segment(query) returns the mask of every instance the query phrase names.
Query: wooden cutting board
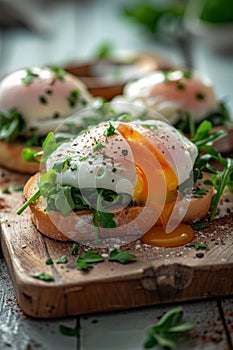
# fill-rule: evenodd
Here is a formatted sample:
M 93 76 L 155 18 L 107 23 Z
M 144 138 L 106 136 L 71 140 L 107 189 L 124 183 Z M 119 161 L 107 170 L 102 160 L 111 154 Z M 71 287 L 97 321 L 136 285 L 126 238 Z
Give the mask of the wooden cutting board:
M 1 223 L 1 240 L 2 248 L 13 283 L 18 302 L 24 312 L 32 317 L 49 318 L 124 309 L 217 296 L 233 294 L 233 214 L 229 213 L 226 217 L 215 220 L 208 228 L 197 233 L 194 242 L 200 242 L 208 244 L 209 250 L 197 250 L 192 247 L 162 248 L 145 246 L 139 242 L 130 244 L 130 249 L 137 257 L 136 261 L 126 265 L 122 265 L 116 262 L 109 262 L 106 256 L 104 262 L 97 265 L 88 272 L 79 271 L 76 267 L 76 256 L 71 255 L 72 242 L 68 243 L 62 243 L 47 238 L 39 233 L 31 222 L 29 208 L 20 217 L 15 214 L 23 201 L 23 193 L 10 190 L 10 194 L 0 193 Z M 24 184 L 27 177 L 9 172 L 1 169 L 1 188 L 14 184 Z M 44 272 L 53 275 L 55 280 L 51 282 L 46 282 L 35 279 L 31 275 L 38 272 Z M 67 256 L 68 260 L 67 264 L 60 264 L 46 265 L 45 262 L 50 256 L 54 262 L 63 255 Z M 233 202 L 232 198 L 226 198 L 225 204 L 230 208 Z M 110 253 L 103 249 L 100 253 Z

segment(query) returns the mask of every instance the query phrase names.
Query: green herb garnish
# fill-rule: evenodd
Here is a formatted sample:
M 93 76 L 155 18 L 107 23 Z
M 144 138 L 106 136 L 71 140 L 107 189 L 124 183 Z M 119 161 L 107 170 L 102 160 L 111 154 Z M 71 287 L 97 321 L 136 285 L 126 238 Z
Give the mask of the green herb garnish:
M 213 133 L 211 132 L 212 126 L 211 122 L 206 120 L 202 122 L 198 128 L 195 135 L 191 140 L 194 144 L 195 143 L 199 150 L 201 150 L 207 146 L 208 146 L 212 145 L 214 141 L 215 141 L 226 135 L 226 132 L 221 130 Z
M 56 140 L 55 136 L 53 132 L 49 132 L 46 137 L 42 145 L 43 153 L 43 155 L 40 161 L 43 163 L 47 161 L 48 157 L 63 143 L 62 141 L 58 142 Z
M 186 244 L 186 247 L 193 247 L 197 250 L 201 249 L 208 250 L 210 249 L 208 245 L 204 243 L 190 243 Z
M 12 109 L 6 113 L 0 113 L 0 140 L 9 141 L 13 141 L 18 137 L 24 134 L 24 133 L 26 129 L 26 123 L 23 118 L 23 116 L 20 112 L 15 109 Z
M 214 195 L 213 195 L 211 207 L 210 221 L 214 221 L 213 220 L 216 214 L 218 205 L 221 197 L 225 191 L 228 186 L 231 187 L 233 183 L 233 159 L 229 158 L 222 158 L 220 154 L 218 154 L 217 159 L 222 166 L 224 167 L 222 171 L 218 171 L 218 172 L 212 175 L 210 183 L 213 185 L 216 191 Z
M 192 77 L 192 71 L 190 70 L 184 70 L 186 69 L 182 70 L 183 76 L 184 78 L 189 79 Z
M 202 173 L 205 172 L 212 174 L 210 180 L 206 180 L 205 183 L 206 185 L 210 185 L 214 187 L 216 191 L 212 198 L 211 207 L 210 221 L 212 221 L 215 217 L 220 199 L 222 195 L 225 191 L 228 186 L 232 186 L 233 182 L 233 159 L 229 158 L 223 158 L 221 154 L 216 151 L 212 146 L 213 142 L 226 135 L 225 131 L 220 131 L 212 133 L 211 130 L 212 126 L 211 122 L 205 120 L 198 128 L 195 136 L 190 140 L 195 143 L 199 151 L 199 155 L 196 160 L 193 168 L 199 170 L 199 178 L 202 178 Z M 210 164 L 209 165 L 210 160 L 213 160 L 219 164 L 224 170 L 219 170 Z
M 5 194 L 10 194 L 11 192 L 9 187 L 8 186 L 3 188 L 2 189 L 2 193 Z
M 106 144 L 108 141 L 108 137 L 110 137 L 114 135 L 117 135 L 115 127 L 110 123 L 112 122 L 109 122 L 109 125 L 105 133 L 105 140 Z
M 64 80 L 66 74 L 65 70 L 58 66 L 51 66 L 53 67 L 49 67 L 49 68 L 53 74 L 53 78 L 56 79 L 58 79 L 62 81 Z
M 14 185 L 11 185 L 12 190 L 16 192 L 19 192 L 23 191 L 24 186 L 15 184 L 16 185 L 12 184 Z
M 202 198 L 203 196 L 204 195 L 209 192 L 206 188 L 194 188 L 192 192 L 193 193 L 193 197 L 196 198 Z
M 113 46 L 112 43 L 108 42 L 104 42 L 100 44 L 98 44 L 100 45 L 96 48 L 93 56 L 97 59 L 101 59 L 108 58 L 111 56 L 113 50 Z
M 53 167 L 53 168 L 57 173 L 61 173 L 63 171 L 67 170 L 69 168 L 70 164 L 70 163 L 72 159 L 70 156 L 69 158 L 68 158 L 64 161 L 55 163 Z
M 76 337 L 80 335 L 80 329 L 76 328 L 72 328 L 64 325 L 60 325 L 59 328 L 60 331 L 63 335 L 68 336 Z
M 180 342 L 183 334 L 195 327 L 195 322 L 186 322 L 182 321 L 183 313 L 183 309 L 180 307 L 176 307 L 166 312 L 157 323 L 148 330 L 146 342 L 144 344 L 144 348 L 147 349 L 153 348 L 153 347 L 158 345 L 165 349 L 173 350 L 177 349 Z
M 11 192 L 12 191 L 19 192 L 23 190 L 23 186 L 21 185 L 14 184 L 3 188 L 2 191 L 2 193 L 6 194 L 10 194 Z
M 80 156 L 79 161 L 82 161 L 80 162 L 87 160 L 89 158 L 86 156 L 85 157 L 81 157 Z
M 108 42 L 102 42 L 104 43 L 100 43 L 96 49 L 93 55 L 95 59 L 100 60 L 100 59 L 109 58 L 111 55 L 113 51 L 113 47 L 112 43 Z
M 136 259 L 136 256 L 132 253 L 121 250 L 113 249 L 115 250 L 112 250 L 109 256 L 109 261 L 114 261 L 118 262 L 122 264 L 126 264 Z
M 40 196 L 40 190 L 36 191 L 22 206 L 17 212 L 16 211 L 17 215 L 19 215 L 33 202 L 37 200 Z
M 33 274 L 32 277 L 37 279 L 42 280 L 47 282 L 54 281 L 54 277 L 51 275 L 43 272 L 40 272 Z
M 72 108 L 74 108 L 77 104 L 78 99 L 79 95 L 79 90 L 75 89 L 71 91 L 70 90 L 70 94 L 67 98 L 68 102 L 69 102 L 69 106 Z
M 73 255 L 77 255 L 78 253 L 79 247 L 77 243 L 74 243 L 71 249 L 71 254 Z
M 99 254 L 91 250 L 90 250 L 85 254 L 78 254 L 77 261 L 77 268 L 80 270 L 87 270 L 91 268 L 96 264 L 104 261 L 104 258 Z
M 100 150 L 106 147 L 101 143 L 97 141 L 96 142 L 96 143 L 94 147 L 93 148 L 93 152 L 99 151 Z
M 56 262 L 58 264 L 66 264 L 68 261 L 67 257 L 65 255 L 60 257 L 59 257 Z
M 35 162 L 40 163 L 40 160 L 37 158 L 40 157 L 43 155 L 43 151 L 38 151 L 34 149 L 30 148 L 24 148 L 22 152 L 22 156 L 25 161 L 28 162 Z
M 197 231 L 201 230 L 202 229 L 207 228 L 209 227 L 207 223 L 205 222 L 199 221 L 197 222 L 196 222 L 192 224 L 192 228 Z
M 45 262 L 46 265 L 52 265 L 53 264 L 53 260 L 51 258 L 47 258 Z
M 31 69 L 26 69 L 26 76 L 21 79 L 24 84 L 27 85 L 31 84 L 32 83 L 34 79 L 39 77 L 39 74 L 33 73 Z

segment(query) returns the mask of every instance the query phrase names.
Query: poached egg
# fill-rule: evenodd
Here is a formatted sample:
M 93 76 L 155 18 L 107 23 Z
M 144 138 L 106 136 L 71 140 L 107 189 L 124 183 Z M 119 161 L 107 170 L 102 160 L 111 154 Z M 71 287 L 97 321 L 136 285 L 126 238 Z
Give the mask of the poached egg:
M 57 164 L 66 162 L 66 166 L 61 170 L 56 172 L 56 183 L 63 185 L 69 185 L 80 189 L 91 188 L 102 188 L 112 190 L 118 193 L 125 193 L 130 194 L 135 205 L 151 204 L 155 206 L 160 222 L 165 226 L 178 199 L 178 186 L 189 178 L 198 152 L 196 146 L 172 126 L 162 121 L 149 120 L 145 122 L 139 121 L 127 123 L 115 121 L 104 122 L 87 130 L 72 141 L 63 143 L 51 154 L 46 163 L 46 170 L 56 169 Z
M 6 113 L 13 109 L 22 115 L 27 127 L 26 133 L 36 133 L 39 135 L 45 135 L 51 130 L 53 130 L 65 120 L 69 116 L 83 108 L 92 100 L 92 98 L 85 86 L 78 78 L 58 67 L 32 67 L 16 71 L 9 74 L 2 79 L 0 83 L 0 108 L 3 113 Z
M 117 97 L 115 103 L 132 102 L 158 112 L 174 124 L 178 121 L 181 112 L 185 112 L 190 114 L 196 122 L 199 122 L 218 109 L 218 102 L 213 88 L 211 82 L 207 79 L 189 71 L 181 70 L 174 70 L 172 71 L 157 71 L 135 81 L 126 84 L 121 98 Z

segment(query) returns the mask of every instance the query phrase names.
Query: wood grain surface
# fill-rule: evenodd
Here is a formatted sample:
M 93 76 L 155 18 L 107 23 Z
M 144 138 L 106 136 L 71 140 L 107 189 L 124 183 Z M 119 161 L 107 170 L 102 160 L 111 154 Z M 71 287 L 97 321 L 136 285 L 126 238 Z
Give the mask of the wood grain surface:
M 210 224 L 209 228 L 197 233 L 194 241 L 208 244 L 209 250 L 201 251 L 185 246 L 173 248 L 166 248 L 150 247 L 139 242 L 134 242 L 123 248 L 128 249 L 138 257 L 136 261 L 126 265 L 122 265 L 116 262 L 109 262 L 107 258 L 88 272 L 78 271 L 76 265 L 77 256 L 70 254 L 73 242 L 63 243 L 48 238 L 39 233 L 32 223 L 30 217 L 30 210 L 28 209 L 20 216 L 16 215 L 16 211 L 23 201 L 22 192 L 16 192 L 11 189 L 11 184 L 24 184 L 26 180 L 25 175 L 20 175 L 1 170 L 1 187 L 9 186 L 10 194 L 1 193 L 1 240 L 2 248 L 13 283 L 15 291 L 19 304 L 25 313 L 33 317 L 50 318 L 74 315 L 132 308 L 171 302 L 184 301 L 224 295 L 231 295 L 233 291 L 233 258 L 232 254 L 233 242 L 232 221 L 233 217 L 231 213 L 224 217 L 217 219 Z M 51 282 L 46 282 L 35 279 L 31 275 L 38 272 L 50 273 L 55 279 Z M 56 264 L 57 259 L 65 254 L 69 260 L 66 264 Z M 46 258 L 51 258 L 55 263 L 51 265 L 45 265 Z M 101 249 L 100 253 L 108 254 L 109 250 Z M 85 251 L 86 247 L 81 247 L 81 251 Z

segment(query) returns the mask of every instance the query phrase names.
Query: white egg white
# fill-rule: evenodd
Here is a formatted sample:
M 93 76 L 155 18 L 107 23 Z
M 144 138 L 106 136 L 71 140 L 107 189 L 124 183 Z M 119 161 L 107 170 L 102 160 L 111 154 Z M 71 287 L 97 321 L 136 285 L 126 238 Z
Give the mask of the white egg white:
M 29 69 L 21 69 L 10 74 L 4 77 L 0 83 L 0 109 L 5 112 L 15 109 L 20 113 L 26 122 L 28 131 L 32 130 L 38 134 L 43 135 L 47 133 L 51 126 L 56 127 L 68 116 L 81 109 L 93 99 L 82 82 L 76 77 L 68 73 L 64 73 L 64 77 L 57 75 L 52 68 L 47 67 L 41 68 L 37 67 L 33 67 Z M 31 74 L 32 76 L 31 82 L 24 80 Z
M 116 130 L 120 122 L 105 122 L 91 128 L 72 141 L 63 143 L 51 155 L 46 163 L 47 172 L 57 164 L 69 159 L 69 167 L 60 172 L 58 172 L 56 182 L 64 185 L 68 185 L 79 188 L 103 188 L 112 190 L 118 193 L 128 193 L 133 195 L 138 180 L 133 153 L 126 139 Z M 197 153 L 196 146 L 190 142 L 187 138 L 182 135 L 172 126 L 164 122 L 151 120 L 143 122 L 132 122 L 127 124 L 147 138 L 152 144 L 172 166 L 177 176 L 179 184 L 189 178 Z M 115 134 L 106 138 L 106 133 L 110 125 L 115 128 Z
M 68 185 L 79 188 L 101 188 L 110 189 L 119 193 L 126 193 L 133 194 L 133 190 L 137 183 L 137 176 L 132 151 L 126 140 L 122 137 L 120 133 L 115 130 L 116 134 L 106 139 L 106 132 L 110 124 L 109 122 L 104 122 L 94 127 L 70 142 L 64 143 L 51 155 L 46 164 L 47 171 L 52 169 L 55 163 L 63 162 L 68 158 L 72 158 L 69 169 L 57 174 L 57 182 L 64 185 Z M 98 150 L 98 145 L 104 146 Z M 77 166 L 76 170 L 71 169 Z M 112 124 L 117 126 L 117 123 Z
M 181 110 L 190 113 L 194 119 L 194 120 L 198 122 L 206 117 L 210 113 L 216 111 L 218 107 L 218 102 L 213 88 L 211 82 L 207 79 L 193 72 L 190 78 L 186 78 L 182 70 L 177 70 L 175 71 L 167 72 L 157 71 L 137 80 L 126 84 L 123 93 L 124 98 L 129 102 L 139 104 L 143 104 L 148 108 L 157 111 L 174 124 L 177 122 Z M 177 83 L 177 89 L 173 90 L 172 83 Z M 198 99 L 198 95 L 205 97 L 202 99 Z M 161 86 L 165 83 L 167 83 L 165 88 Z
M 194 163 L 198 153 L 197 147 L 188 139 L 184 136 L 176 129 L 171 125 L 163 121 L 157 120 L 149 120 L 147 121 L 134 121 L 135 125 L 134 128 L 147 138 L 153 145 L 163 156 L 170 164 L 177 175 L 179 184 L 183 183 L 185 180 L 189 178 L 192 173 Z

